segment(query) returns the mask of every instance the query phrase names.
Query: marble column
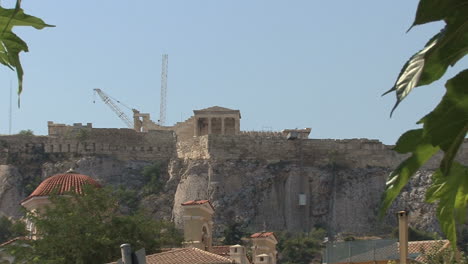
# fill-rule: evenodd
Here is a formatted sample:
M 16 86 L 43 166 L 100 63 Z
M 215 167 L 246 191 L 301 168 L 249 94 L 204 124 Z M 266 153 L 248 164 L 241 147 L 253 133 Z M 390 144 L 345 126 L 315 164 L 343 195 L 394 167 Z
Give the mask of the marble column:
M 212 134 L 212 119 L 210 116 L 208 119 L 208 134 Z
M 221 118 L 221 134 L 224 135 L 225 133 L 225 118 Z
M 199 119 L 197 118 L 195 118 L 194 123 L 195 123 L 194 126 L 194 136 L 199 136 Z

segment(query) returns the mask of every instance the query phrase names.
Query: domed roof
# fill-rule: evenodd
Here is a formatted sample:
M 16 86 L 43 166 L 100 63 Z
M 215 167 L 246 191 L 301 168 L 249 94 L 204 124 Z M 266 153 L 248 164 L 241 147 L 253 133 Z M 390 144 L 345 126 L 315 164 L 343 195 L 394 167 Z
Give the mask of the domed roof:
M 27 198 L 23 200 L 23 202 L 37 196 L 47 196 L 53 193 L 56 194 L 61 195 L 72 191 L 78 194 L 83 194 L 83 186 L 88 184 L 99 188 L 101 185 L 95 180 L 90 177 L 85 175 L 79 174 L 69 169 L 65 174 L 58 174 L 50 177 L 43 181 Z

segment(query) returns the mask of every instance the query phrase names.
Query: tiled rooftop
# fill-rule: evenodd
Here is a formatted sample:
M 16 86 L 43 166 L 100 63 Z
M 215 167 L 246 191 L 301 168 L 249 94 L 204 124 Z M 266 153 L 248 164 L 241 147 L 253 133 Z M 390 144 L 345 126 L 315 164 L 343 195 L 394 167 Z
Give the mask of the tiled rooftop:
M 223 256 L 229 256 L 230 250 L 230 246 L 213 246 L 211 252 L 212 250 L 212 253 Z
M 179 249 L 174 249 L 170 251 L 148 255 L 146 258 L 146 263 L 149 264 L 221 264 L 234 263 L 230 259 L 216 254 L 205 251 L 195 248 L 181 248 Z
M 210 201 L 208 200 L 189 200 L 191 201 L 187 201 L 181 204 L 183 206 L 196 205 L 209 204 L 212 209 L 214 210 L 214 208 Z
M 272 232 L 258 232 L 260 233 L 256 233 L 252 235 L 251 234 L 251 238 L 265 238 L 270 236 L 274 236 L 274 233 Z
M 97 187 L 102 187 L 99 183 L 90 177 L 88 176 L 72 172 L 68 172 L 64 174 L 58 174 L 50 177 L 43 181 L 27 198 L 23 200 L 23 202 L 33 197 L 42 196 L 47 196 L 53 193 L 60 195 L 72 191 L 79 194 L 83 194 L 83 186 L 87 184 Z
M 189 200 L 191 201 L 187 201 L 183 203 L 181 204 L 183 205 L 199 205 L 207 203 L 209 203 L 209 200 Z
M 408 242 L 408 252 L 410 255 L 416 256 L 415 260 L 422 263 L 426 262 L 425 259 L 425 255 L 429 255 L 434 254 L 445 248 L 449 247 L 451 243 L 447 240 L 427 240 L 425 241 L 412 241 Z
M 27 237 L 17 237 L 15 238 L 14 238 L 10 240 L 4 242 L 0 244 L 0 248 L 11 244 L 15 242 L 15 241 L 24 240 L 29 240 L 29 238 Z

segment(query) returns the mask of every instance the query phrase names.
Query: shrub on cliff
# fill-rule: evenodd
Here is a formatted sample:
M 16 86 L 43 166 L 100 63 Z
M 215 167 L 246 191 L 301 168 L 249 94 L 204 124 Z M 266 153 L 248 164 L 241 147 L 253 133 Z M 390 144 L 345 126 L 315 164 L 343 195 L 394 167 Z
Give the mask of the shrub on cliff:
M 29 136 L 33 136 L 34 134 L 34 132 L 30 129 L 26 129 L 28 130 L 23 130 L 19 131 L 18 135 Z
M 223 232 L 224 238 L 223 244 L 226 245 L 234 245 L 238 244 L 242 245 L 243 243 L 242 238 L 246 233 L 241 223 L 238 222 L 234 222 L 227 225 Z
M 160 178 L 161 174 L 161 165 L 157 162 L 153 164 L 148 166 L 145 166 L 142 171 L 143 179 L 145 185 L 143 187 L 143 196 L 146 196 L 151 194 L 155 194 L 159 192 L 163 186 L 163 185 Z

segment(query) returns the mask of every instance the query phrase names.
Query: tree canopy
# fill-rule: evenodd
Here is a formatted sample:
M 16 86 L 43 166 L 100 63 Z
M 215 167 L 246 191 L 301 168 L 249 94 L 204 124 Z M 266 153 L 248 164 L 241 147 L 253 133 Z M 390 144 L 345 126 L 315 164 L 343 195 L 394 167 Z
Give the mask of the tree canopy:
M 295 234 L 284 232 L 277 233 L 279 242 L 278 245 L 279 257 L 280 263 L 290 264 L 301 263 L 309 263 L 320 260 L 323 244 L 323 240 L 325 236 L 325 230 L 321 229 L 315 229 L 308 233 L 301 233 Z
M 155 252 L 162 246 L 179 246 L 183 238 L 171 223 L 153 220 L 141 213 L 130 215 L 123 215 L 119 213 L 119 206 L 111 191 L 106 189 L 98 189 L 87 186 L 83 196 L 72 193 L 65 196 L 51 196 L 52 205 L 39 215 L 29 214 L 30 220 L 36 224 L 39 240 L 25 242 L 29 247 L 22 245 L 10 247 L 10 252 L 19 259 L 31 263 L 48 263 L 52 264 L 67 263 L 106 263 L 118 259 L 120 255 L 119 246 L 124 243 L 130 243 L 134 249 L 144 248 L 149 253 Z
M 242 245 L 243 243 L 242 239 L 246 233 L 242 223 L 236 222 L 232 222 L 227 225 L 223 232 L 224 235 L 224 239 L 223 244 L 226 245 L 234 245 L 238 244 Z
M 27 235 L 25 225 L 23 222 L 19 221 L 12 221 L 3 215 L 1 218 L 0 216 L 0 244 L 16 237 Z
M 432 184 L 427 193 L 426 198 L 427 202 L 438 202 L 437 216 L 442 229 L 452 244 L 456 245 L 456 234 L 457 224 L 465 223 L 466 212 L 468 200 L 468 167 L 455 161 L 456 155 L 464 141 L 468 132 L 468 72 L 466 68 L 445 83 L 446 92 L 437 107 L 421 119 L 418 123 L 422 125 L 421 129 L 410 130 L 403 134 L 396 143 L 395 150 L 401 154 L 410 153 L 410 157 L 401 163 L 390 175 L 388 180 L 381 213 L 387 209 L 413 175 L 433 156 L 440 151 L 444 153 L 439 169 L 433 174 Z M 449 66 L 453 66 L 468 53 L 468 0 L 420 0 L 412 27 L 430 22 L 441 21 L 445 22 L 445 26 L 441 31 L 428 41 L 425 47 L 410 58 L 401 71 L 393 87 L 386 93 L 395 92 L 397 100 L 392 113 L 401 101 L 416 87 L 430 84 L 442 77 Z

